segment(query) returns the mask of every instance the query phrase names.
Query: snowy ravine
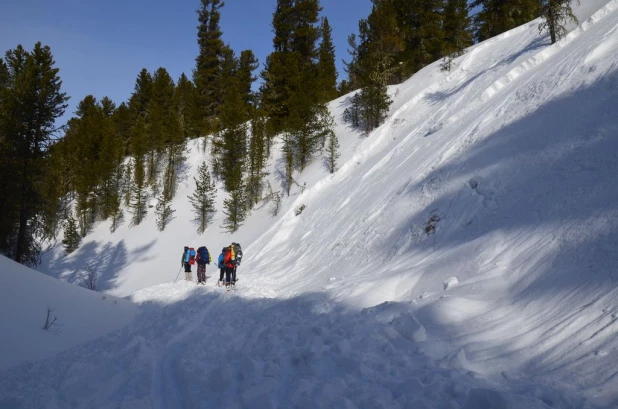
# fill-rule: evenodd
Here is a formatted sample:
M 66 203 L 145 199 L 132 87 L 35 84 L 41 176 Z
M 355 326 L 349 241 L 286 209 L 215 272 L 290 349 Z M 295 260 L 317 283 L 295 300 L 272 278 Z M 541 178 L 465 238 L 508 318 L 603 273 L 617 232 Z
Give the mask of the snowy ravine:
M 450 73 L 441 72 L 437 61 L 402 84 L 391 87 L 392 111 L 384 125 L 365 137 L 341 121 L 350 95 L 331 102 L 341 146 L 340 170 L 331 176 L 320 157 L 300 175 L 276 218 L 269 215 L 269 204 L 255 210 L 233 237 L 220 231 L 223 190 L 217 192 L 218 214 L 204 235 L 196 235 L 187 199 L 198 164 L 210 158 L 201 141 L 191 141 L 187 169 L 173 205 L 177 217 L 163 233 L 157 232 L 152 212 L 139 227 L 124 225 L 111 234 L 108 223 L 100 223 L 68 258 L 58 244 L 45 254 L 42 272 L 77 285 L 86 265 L 95 266 L 104 295 L 124 297 L 138 305 L 138 314 L 108 316 L 110 328 L 76 342 L 62 338 L 48 355 L 30 354 L 13 339 L 1 338 L 0 359 L 11 367 L 0 368 L 0 408 L 407 408 L 492 409 L 533 408 L 618 408 L 618 145 L 618 0 L 584 0 L 576 10 L 580 22 L 563 41 L 551 46 L 547 34 L 539 35 L 537 20 L 469 48 Z M 237 291 L 229 293 L 215 285 L 213 276 L 203 288 L 181 281 L 174 284 L 183 246 L 207 245 L 215 259 L 221 248 L 233 241 L 242 243 L 244 254 Z M 269 179 L 275 191 L 282 189 L 280 152 L 274 146 Z M 22 331 L 33 349 L 50 339 L 30 329 Z M 18 295 L 0 306 L 16 312 L 32 301 Z M 2 313 L 11 318 L 3 329 L 20 324 L 18 313 Z M 88 305 L 95 317 L 104 307 L 93 302 Z

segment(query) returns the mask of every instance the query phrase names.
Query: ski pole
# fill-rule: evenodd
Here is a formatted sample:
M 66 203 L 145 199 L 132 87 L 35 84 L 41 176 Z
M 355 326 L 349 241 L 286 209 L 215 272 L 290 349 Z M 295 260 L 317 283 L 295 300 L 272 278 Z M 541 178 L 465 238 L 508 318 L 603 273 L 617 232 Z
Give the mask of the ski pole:
M 180 270 L 179 271 L 175 280 L 174 281 L 174 285 L 177 280 L 180 274 L 180 271 L 181 273 L 183 267 L 181 266 Z

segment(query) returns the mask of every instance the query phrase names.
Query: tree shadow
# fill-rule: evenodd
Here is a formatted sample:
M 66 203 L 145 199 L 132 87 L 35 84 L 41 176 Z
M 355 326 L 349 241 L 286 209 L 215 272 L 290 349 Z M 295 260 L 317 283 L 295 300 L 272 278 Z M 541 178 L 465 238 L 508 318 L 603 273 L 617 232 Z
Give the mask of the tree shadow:
M 72 284 L 83 286 L 83 281 L 86 273 L 90 270 L 96 275 L 96 287 L 98 291 L 107 291 L 116 288 L 115 284 L 119 272 L 131 262 L 142 262 L 154 258 L 146 255 L 156 242 L 156 239 L 130 252 L 126 249 L 126 243 L 122 240 L 115 245 L 110 242 L 102 243 L 95 241 L 85 243 L 69 257 L 65 256 L 55 260 L 48 259 L 44 268 L 47 274 Z

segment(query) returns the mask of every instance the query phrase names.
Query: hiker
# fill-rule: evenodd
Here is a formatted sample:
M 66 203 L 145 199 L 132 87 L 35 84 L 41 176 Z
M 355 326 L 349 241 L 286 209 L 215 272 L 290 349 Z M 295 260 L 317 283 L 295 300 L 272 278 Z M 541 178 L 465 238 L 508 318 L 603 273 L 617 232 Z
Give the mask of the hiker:
M 211 258 L 206 246 L 202 246 L 198 248 L 196 257 L 197 267 L 198 284 L 205 285 L 206 277 L 206 265 L 211 263 Z
M 218 268 L 220 269 L 219 284 L 220 286 L 223 282 L 223 279 L 225 271 L 225 266 L 224 259 L 226 250 L 225 246 L 221 252 L 221 253 L 218 258 Z
M 233 262 L 234 266 L 234 270 L 232 274 L 232 281 L 234 284 L 237 280 L 236 273 L 237 268 L 241 263 L 241 262 L 243 255 L 241 247 L 239 243 L 236 243 L 234 241 L 230 247 L 231 249 Z
M 191 267 L 195 261 L 195 257 L 196 253 L 194 249 L 187 246 L 185 246 L 184 249 L 181 260 L 181 266 L 184 266 L 185 272 L 185 280 L 192 281 L 192 274 Z
M 225 283 L 226 287 L 230 286 L 232 282 L 231 278 L 234 272 L 235 265 L 234 264 L 235 260 L 232 257 L 232 251 L 231 247 L 226 247 L 224 254 L 224 259 L 223 263 L 225 267 L 225 276 L 226 274 Z

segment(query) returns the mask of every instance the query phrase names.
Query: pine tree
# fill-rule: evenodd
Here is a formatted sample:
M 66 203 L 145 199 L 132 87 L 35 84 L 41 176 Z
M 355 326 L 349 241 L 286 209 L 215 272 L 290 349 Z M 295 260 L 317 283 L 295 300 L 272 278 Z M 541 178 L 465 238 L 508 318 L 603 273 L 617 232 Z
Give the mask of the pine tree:
M 479 42 L 495 36 L 539 17 L 541 11 L 539 0 L 475 0 L 470 4 L 470 8 L 481 7 L 481 11 L 477 12 L 474 18 L 475 36 Z
M 318 64 L 317 68 L 320 81 L 320 87 L 321 93 L 320 102 L 328 102 L 338 97 L 337 86 L 337 72 L 335 64 L 335 50 L 332 39 L 332 30 L 326 17 L 324 17 L 320 28 L 321 40 L 318 53 Z
M 164 68 L 159 68 L 153 76 L 152 97 L 150 102 L 148 126 L 148 152 L 147 175 L 147 183 L 150 185 L 154 192 L 158 192 L 158 177 L 162 163 L 163 154 L 167 148 L 168 152 L 170 145 L 175 145 L 182 142 L 182 138 L 176 110 L 174 104 L 175 85 L 171 77 Z
M 390 105 L 392 101 L 389 96 L 387 90 L 387 85 L 389 80 L 393 73 L 393 68 L 389 69 L 390 61 L 385 56 L 370 75 L 365 85 L 361 90 L 359 97 L 360 115 L 363 121 L 365 132 L 369 133 L 374 129 L 381 125 L 387 116 Z
M 7 95 L 11 92 L 9 88 L 10 84 L 9 70 L 3 59 L 0 57 L 0 156 L 3 160 L 0 160 L 0 252 L 9 254 L 14 230 L 15 220 L 17 220 L 17 202 L 15 192 L 15 181 L 12 177 L 11 173 L 16 165 L 13 161 L 15 157 L 11 152 L 12 147 L 9 145 L 7 132 L 11 131 L 6 121 L 5 113 L 7 108 L 6 104 L 8 101 Z
M 243 113 L 245 109 L 245 103 L 239 89 L 239 83 L 237 75 L 238 63 L 232 50 L 226 47 L 222 64 L 222 74 L 227 86 L 223 96 L 219 119 L 221 128 L 213 142 L 213 155 L 216 159 L 216 169 L 223 180 L 226 191 L 230 192 L 236 190 L 243 176 L 242 170 L 245 164 L 247 147 L 247 128 L 246 119 Z
M 173 213 L 176 211 L 171 208 L 171 203 L 172 199 L 164 190 L 159 197 L 155 210 L 156 219 L 157 227 L 159 231 L 163 231 L 168 224 L 173 220 Z
M 267 162 L 267 139 L 265 118 L 261 116 L 257 115 L 251 120 L 251 136 L 249 146 L 249 151 L 247 191 L 248 208 L 251 209 L 260 199 L 263 189 L 264 177 L 268 174 L 265 170 Z
M 174 96 L 174 102 L 178 115 L 178 119 L 182 136 L 184 139 L 196 137 L 196 136 L 200 135 L 200 120 L 197 102 L 197 93 L 194 85 L 183 72 L 178 80 Z
M 542 15 L 545 20 L 539 26 L 539 31 L 541 32 L 545 30 L 549 31 L 552 45 L 555 43 L 567 34 L 565 26 L 568 22 L 572 22 L 578 25 L 578 20 L 571 7 L 572 0 L 542 0 Z M 577 4 L 580 5 L 579 0 L 577 0 Z
M 133 123 L 131 116 L 131 112 L 128 106 L 125 102 L 122 102 L 115 110 L 112 117 L 113 126 L 121 145 L 119 150 L 122 157 L 129 155 L 130 140 L 131 134 L 131 127 Z
M 337 161 L 340 156 L 339 149 L 340 147 L 338 139 L 334 131 L 329 132 L 327 151 L 328 157 L 327 157 L 330 173 L 334 173 L 337 169 Z
M 134 91 L 129 101 L 129 108 L 132 114 L 132 118 L 135 120 L 140 116 L 143 120 L 147 117 L 152 96 L 152 92 L 153 80 L 151 75 L 144 67 L 138 75 L 134 88 Z
M 129 206 L 133 215 L 132 220 L 132 225 L 139 225 L 145 217 L 147 212 L 147 203 L 148 197 L 146 189 L 146 180 L 144 166 L 144 157 L 146 149 L 145 145 L 146 141 L 146 132 L 144 120 L 139 117 L 133 129 L 132 143 L 133 161 L 133 185 L 131 197 L 131 202 Z
M 98 178 L 98 186 L 96 194 L 98 203 L 97 207 L 100 209 L 100 216 L 102 220 L 106 220 L 118 211 L 120 203 L 119 196 L 117 175 L 122 158 L 122 149 L 123 141 L 114 126 L 113 116 L 115 109 L 115 105 L 109 98 L 105 97 L 99 102 L 102 116 L 100 117 L 102 138 L 99 150 L 98 160 L 95 164 L 95 168 Z
M 217 191 L 214 182 L 211 182 L 211 179 L 206 162 L 203 162 L 198 169 L 198 177 L 194 179 L 196 185 L 193 194 L 188 197 L 193 209 L 195 215 L 194 222 L 198 225 L 197 233 L 202 235 L 207 228 L 212 217 L 216 211 L 214 201 Z
M 445 57 L 442 67 L 443 70 L 448 71 L 452 70 L 452 63 L 454 59 L 460 56 L 464 53 L 465 48 L 473 44 L 473 34 L 471 28 L 471 20 L 468 14 L 467 0 L 446 0 L 444 12 L 444 18 L 443 27 L 444 35 L 443 54 Z
M 107 136 L 106 119 L 100 105 L 94 96 L 88 94 L 78 105 L 76 113 L 77 117 L 70 120 L 68 124 L 68 129 L 64 139 L 70 144 L 71 165 L 75 170 L 74 187 L 76 194 L 76 211 L 80 229 L 80 235 L 85 236 L 92 227 L 101 211 L 99 196 L 99 187 L 101 179 L 101 148 Z M 106 150 L 113 145 L 107 144 Z
M 245 195 L 245 186 L 241 179 L 241 181 L 234 191 L 229 192 L 229 198 L 224 200 L 224 212 L 225 218 L 222 227 L 226 232 L 232 233 L 236 232 L 246 218 L 247 214 L 246 204 L 247 202 Z
M 238 91 L 241 95 L 244 103 L 244 116 L 245 120 L 249 120 L 252 115 L 253 107 L 255 104 L 255 96 L 252 90 L 252 84 L 257 78 L 253 73 L 259 66 L 258 60 L 251 50 L 243 50 L 241 53 L 238 63 L 238 68 L 236 74 L 238 81 Z
M 64 224 L 64 237 L 62 243 L 65 249 L 66 254 L 70 254 L 78 248 L 81 242 L 81 238 L 79 234 L 76 221 L 71 212 Z
M 221 70 L 220 61 L 224 46 L 220 24 L 220 9 L 225 4 L 220 0 L 200 0 L 200 7 L 197 11 L 199 23 L 198 28 L 198 39 L 199 53 L 196 59 L 196 67 L 193 73 L 193 78 L 197 93 L 197 98 L 200 115 L 203 120 L 201 125 L 202 131 L 197 137 L 216 129 L 216 119 L 219 113 L 220 97 L 225 86 L 220 79 Z
M 133 167 L 131 161 L 128 161 L 124 164 L 122 172 L 121 191 L 124 205 L 128 207 L 131 201 L 132 187 L 132 181 Z
M 316 44 L 319 39 L 319 32 L 318 19 L 321 8 L 318 0 L 278 0 L 272 23 L 275 35 L 273 41 L 274 51 L 267 57 L 265 67 L 261 75 L 264 81 L 260 91 L 262 95 L 262 104 L 274 133 L 289 129 L 290 125 L 288 120 L 293 114 L 290 110 L 291 100 L 301 88 L 320 89 L 319 76 L 315 74 L 317 70 L 316 63 L 318 55 Z M 307 102 L 312 103 L 319 102 L 320 93 L 316 91 L 314 99 Z M 307 83 L 308 78 L 304 73 L 308 71 L 314 72 L 313 78 Z
M 38 42 L 29 53 L 21 45 L 5 54 L 5 63 L 0 64 L 0 92 L 0 146 L 2 157 L 2 170 L 8 177 L 4 186 L 0 189 L 0 193 L 8 193 L 8 197 L 0 199 L 0 230 L 0 251 L 21 263 L 35 266 L 39 261 L 40 247 L 37 238 L 42 228 L 39 216 L 45 206 L 45 198 L 40 188 L 44 178 L 45 161 L 49 153 L 47 149 L 55 130 L 54 123 L 56 119 L 62 116 L 67 106 L 68 97 L 61 90 L 61 81 L 50 48 Z
M 293 173 L 294 175 L 294 152 L 293 143 L 290 136 L 286 134 L 284 137 L 284 141 L 283 150 L 285 162 L 285 179 L 286 191 L 288 198 L 290 194 L 291 187 L 294 182 Z
M 113 177 L 113 181 L 116 193 L 114 197 L 113 207 L 110 214 L 111 221 L 110 230 L 111 233 L 114 233 L 119 226 L 123 223 L 124 219 L 124 213 L 121 207 L 121 202 L 123 198 L 124 194 L 123 190 L 125 181 L 125 177 L 124 173 L 127 168 L 122 164 L 116 168 L 116 171 Z

